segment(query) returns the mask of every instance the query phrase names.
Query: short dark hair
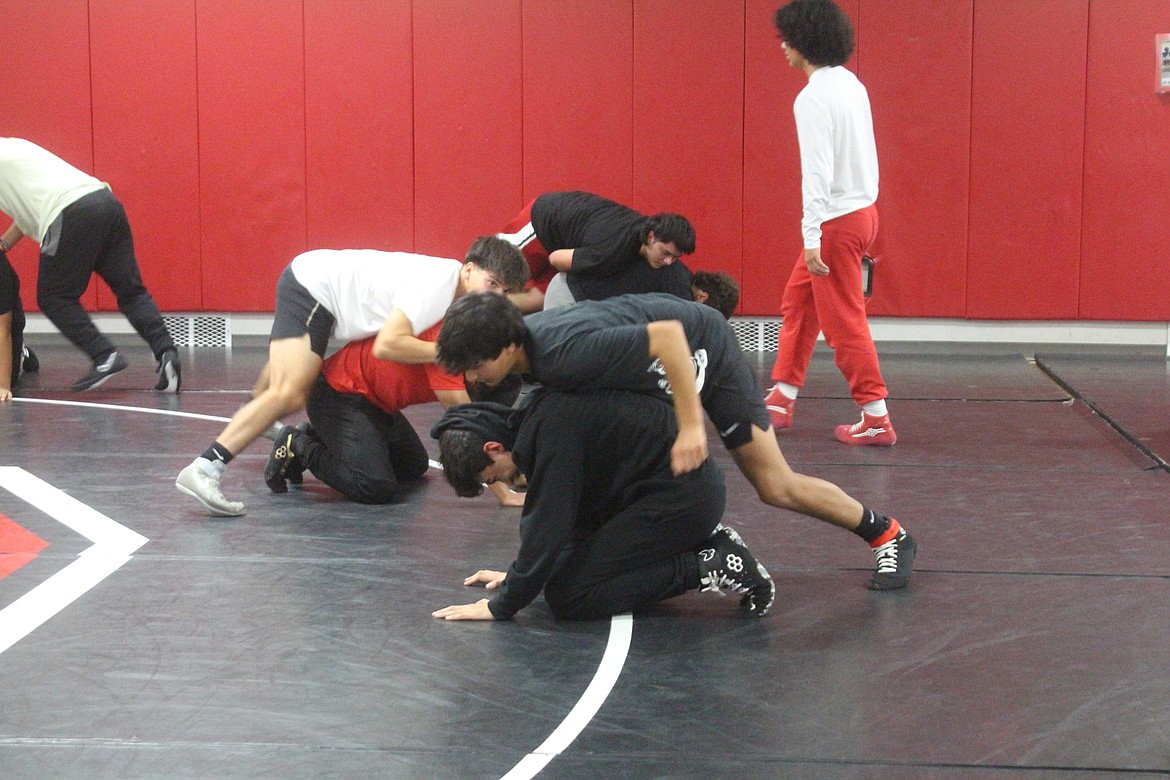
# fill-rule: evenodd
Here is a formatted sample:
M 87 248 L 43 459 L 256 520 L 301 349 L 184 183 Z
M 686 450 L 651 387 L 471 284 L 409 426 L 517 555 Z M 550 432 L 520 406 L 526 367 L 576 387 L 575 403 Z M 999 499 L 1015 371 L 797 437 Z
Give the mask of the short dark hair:
M 847 15 L 831 0 L 793 0 L 777 10 L 774 17 L 774 25 L 786 44 L 798 52 L 813 66 L 837 66 L 845 64 L 854 51 L 854 36 L 853 27 Z
M 678 214 L 664 212 L 648 217 L 641 234 L 642 243 L 646 242 L 651 231 L 655 234 L 655 239 L 664 243 L 674 243 L 680 253 L 689 255 L 695 251 L 696 241 L 696 234 L 694 228 L 686 217 Z
M 494 236 L 481 236 L 471 245 L 464 259 L 464 263 L 471 262 L 483 270 L 496 276 L 509 292 L 522 290 L 530 277 L 530 270 L 527 262 L 519 249 L 507 241 Z
M 446 429 L 439 436 L 440 461 L 446 479 L 460 497 L 476 497 L 483 493 L 483 483 L 480 475 L 493 461 L 484 451 L 486 440 L 478 434 L 466 429 Z
M 522 313 L 508 297 L 489 293 L 471 293 L 457 299 L 447 308 L 438 337 L 436 362 L 446 372 L 454 375 L 461 374 L 489 360 L 496 358 L 507 346 L 523 344 L 527 331 Z
M 724 273 L 699 270 L 693 274 L 691 284 L 708 294 L 705 304 L 719 311 L 726 319 L 730 319 L 738 305 L 740 292 L 739 286 L 733 277 Z

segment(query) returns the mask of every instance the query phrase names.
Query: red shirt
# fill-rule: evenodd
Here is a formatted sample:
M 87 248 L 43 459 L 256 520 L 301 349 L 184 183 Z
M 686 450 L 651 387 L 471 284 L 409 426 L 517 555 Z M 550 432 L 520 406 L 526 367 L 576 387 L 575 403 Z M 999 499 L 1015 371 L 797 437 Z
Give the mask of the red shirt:
M 341 393 L 360 394 L 382 410 L 392 414 L 412 405 L 437 401 L 436 391 L 465 389 L 464 378 L 445 373 L 436 364 L 406 364 L 376 359 L 372 353 L 375 336 L 359 341 L 351 342 L 324 361 L 322 368 L 323 375 L 332 388 Z M 432 342 L 436 341 L 442 322 L 419 334 L 421 340 Z

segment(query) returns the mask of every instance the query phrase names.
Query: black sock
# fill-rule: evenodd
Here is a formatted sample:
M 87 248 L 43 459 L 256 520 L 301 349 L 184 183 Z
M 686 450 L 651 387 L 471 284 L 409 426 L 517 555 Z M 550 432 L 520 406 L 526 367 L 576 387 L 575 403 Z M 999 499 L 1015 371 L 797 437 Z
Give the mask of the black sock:
M 222 445 L 215 441 L 202 455 L 201 457 L 211 461 L 221 461 L 226 465 L 235 457 Z
M 879 516 L 870 509 L 863 506 L 863 512 L 860 525 L 853 531 L 859 536 L 868 543 L 873 541 L 886 532 L 890 524 L 889 517 Z

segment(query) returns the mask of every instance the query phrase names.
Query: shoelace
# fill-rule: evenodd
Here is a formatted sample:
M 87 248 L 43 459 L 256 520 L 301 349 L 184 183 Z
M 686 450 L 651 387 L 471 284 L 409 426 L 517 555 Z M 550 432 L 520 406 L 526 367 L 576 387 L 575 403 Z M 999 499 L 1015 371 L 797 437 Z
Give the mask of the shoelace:
M 898 545 L 899 537 L 895 537 L 894 539 L 873 549 L 877 562 L 877 573 L 896 573 L 898 568 Z
M 749 593 L 750 587 L 743 583 L 729 577 L 721 571 L 707 576 L 703 581 L 706 586 L 703 591 L 716 591 L 723 595 L 725 589 L 734 593 Z

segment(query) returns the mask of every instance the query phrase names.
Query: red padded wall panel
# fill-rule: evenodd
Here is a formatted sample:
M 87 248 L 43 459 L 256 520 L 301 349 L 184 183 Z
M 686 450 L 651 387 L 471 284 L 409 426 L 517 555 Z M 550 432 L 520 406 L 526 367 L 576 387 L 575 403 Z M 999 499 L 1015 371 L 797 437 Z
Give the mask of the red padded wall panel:
M 1154 94 L 1154 34 L 1170 32 L 1170 6 L 1163 0 L 1093 0 L 1090 8 L 1086 123 L 1085 186 L 1080 304 L 1080 316 L 1093 319 L 1170 320 L 1170 217 L 1170 94 Z
M 411 251 L 414 245 L 414 217 L 411 18 L 413 0 L 305 0 L 307 205 L 309 247 L 354 247 Z
M 745 315 L 774 316 L 779 313 L 780 296 L 801 246 L 800 230 L 801 204 L 799 152 L 792 110 L 793 100 L 808 80 L 800 73 L 789 68 L 772 21 L 774 12 L 779 4 L 770 0 L 748 0 L 746 6 L 745 43 L 743 191 L 743 267 L 740 311 Z
M 95 175 L 110 183 L 128 211 L 143 279 L 162 311 L 200 310 L 201 306 L 200 237 L 196 87 L 195 0 L 175 0 L 130 5 L 120 0 L 90 0 L 94 150 Z M 99 286 L 99 308 L 116 311 L 114 296 L 104 284 Z
M 421 253 L 461 258 L 476 235 L 495 232 L 515 211 L 522 192 L 521 63 L 521 0 L 487 0 L 473 4 L 458 0 L 416 0 L 414 5 L 415 185 L 415 247 Z
M 971 184 L 969 260 L 966 316 L 973 318 L 1065 319 L 1077 317 L 1078 294 L 1088 0 L 1035 0 L 1026 4 L 1011 0 L 981 0 L 975 5 L 972 98 Z
M 306 245 L 303 13 L 300 5 L 270 0 L 197 0 L 198 74 L 201 209 L 203 224 L 203 306 L 210 311 L 272 311 L 278 274 Z
M 697 251 L 687 264 L 693 268 L 728 272 L 738 279 L 742 274 L 744 6 L 719 0 L 692 0 L 681 7 L 675 0 L 634 0 L 634 33 L 633 206 L 645 212 L 674 211 L 689 217 L 697 231 Z
M 904 0 L 898 3 L 862 0 L 859 18 L 860 75 L 870 94 L 880 164 L 879 237 L 873 252 L 879 258 L 868 312 L 874 315 L 892 314 L 921 317 L 961 317 L 965 313 L 970 133 L 972 0 Z M 918 77 L 908 77 L 908 65 Z
M 88 13 L 86 0 L 62 0 L 52 3 L 29 2 L 25 0 L 0 0 L 0 19 L 3 25 L 4 39 L 0 49 L 0 72 L 4 78 L 6 100 L 0 114 L 0 135 L 25 138 L 47 149 L 80 169 L 93 173 L 93 161 L 90 110 L 90 76 L 88 42 Z M 35 311 L 36 274 L 39 255 L 36 244 L 25 239 L 9 255 L 21 279 L 23 300 L 27 310 Z M 81 300 L 89 309 L 96 305 L 96 292 L 93 284 Z M 0 230 L 8 228 L 7 219 Z
M 525 0 L 523 23 L 523 198 L 524 202 L 544 192 L 562 190 L 586 190 L 629 204 L 632 195 L 633 47 L 632 0 Z

